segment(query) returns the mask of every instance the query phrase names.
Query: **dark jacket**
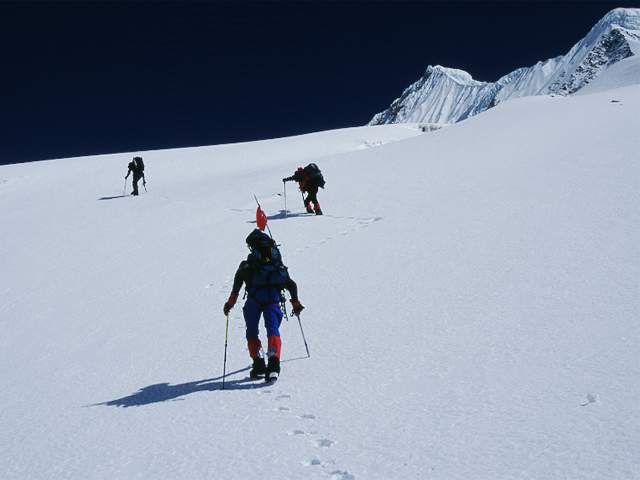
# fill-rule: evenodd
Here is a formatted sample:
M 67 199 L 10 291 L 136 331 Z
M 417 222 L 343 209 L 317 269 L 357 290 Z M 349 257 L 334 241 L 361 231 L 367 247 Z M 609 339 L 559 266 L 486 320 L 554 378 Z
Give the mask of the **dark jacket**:
M 293 181 L 298 182 L 300 191 L 305 192 L 315 188 L 317 190 L 318 186 L 313 184 L 312 180 L 306 172 L 300 166 L 292 176 L 284 178 L 282 182 Z
M 252 259 L 252 254 L 245 260 L 241 262 L 235 274 L 232 290 L 232 295 L 238 295 L 244 282 L 249 297 L 260 297 L 255 299 L 262 303 L 268 302 L 277 303 L 280 299 L 280 295 L 281 287 L 289 291 L 292 301 L 298 300 L 297 291 L 297 285 L 293 279 L 291 279 L 287 273 L 281 286 L 263 287 L 257 287 L 255 283 L 258 271 L 262 265 L 269 265 L 270 260 L 260 260 L 261 264 Z M 274 264 L 273 268 L 278 268 Z M 286 272 L 286 267 L 282 266 Z
M 133 178 L 135 179 L 144 178 L 144 173 L 133 161 L 128 164 L 128 170 L 127 174 L 125 178 L 128 178 L 129 174 L 133 172 Z

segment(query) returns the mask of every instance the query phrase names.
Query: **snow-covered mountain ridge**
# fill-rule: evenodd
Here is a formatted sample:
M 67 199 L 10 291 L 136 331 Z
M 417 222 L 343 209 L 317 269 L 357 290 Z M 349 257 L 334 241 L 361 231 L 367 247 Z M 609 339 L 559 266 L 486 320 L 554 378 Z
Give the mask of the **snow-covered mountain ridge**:
M 607 14 L 565 55 L 539 62 L 533 66 L 520 68 L 505 75 L 495 82 L 482 82 L 475 80 L 465 71 L 438 66 L 428 66 L 423 76 L 408 88 L 384 111 L 375 115 L 369 124 L 374 125 L 394 123 L 419 122 L 446 124 L 455 123 L 478 114 L 499 103 L 518 97 L 549 94 L 568 95 L 577 92 L 603 73 L 610 66 L 626 58 L 640 54 L 640 9 L 617 8 Z

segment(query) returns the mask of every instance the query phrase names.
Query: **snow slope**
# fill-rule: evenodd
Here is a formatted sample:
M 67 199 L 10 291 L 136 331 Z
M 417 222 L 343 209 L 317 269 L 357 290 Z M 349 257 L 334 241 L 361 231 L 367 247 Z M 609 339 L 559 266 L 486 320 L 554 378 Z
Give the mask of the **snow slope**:
M 630 479 L 640 477 L 640 291 L 639 86 L 572 97 L 529 97 L 508 102 L 466 122 L 425 135 L 401 125 L 342 130 L 293 138 L 217 147 L 145 152 L 150 192 L 137 197 L 118 197 L 129 154 L 89 157 L 0 167 L 0 252 L 0 350 L 2 358 L 0 401 L 0 478 L 7 479 L 125 478 L 258 479 L 521 479 L 538 478 Z M 243 241 L 254 225 L 254 191 L 271 217 L 269 224 L 307 307 L 302 316 L 312 355 L 307 360 L 296 322 L 284 322 L 282 379 L 273 387 L 247 381 L 248 363 L 240 305 L 232 311 L 229 333 L 227 391 L 220 390 L 225 328 L 222 312 L 238 262 L 248 253 Z M 299 194 L 288 188 L 289 217 L 282 216 L 281 178 L 308 161 L 318 161 L 328 182 L 320 195 L 325 217 L 303 216 Z
M 566 55 L 539 62 L 533 66 L 520 68 L 503 76 L 494 83 L 475 81 L 468 72 L 437 66 L 429 66 L 421 78 L 406 89 L 400 97 L 393 102 L 389 108 L 373 117 L 369 124 L 374 125 L 409 122 L 433 122 L 449 124 L 465 120 L 507 100 L 528 96 L 553 94 L 568 95 L 580 91 L 621 61 L 640 54 L 640 9 L 628 8 L 616 8 L 607 13 Z M 640 84 L 640 77 L 635 70 L 627 70 L 626 75 L 629 84 Z

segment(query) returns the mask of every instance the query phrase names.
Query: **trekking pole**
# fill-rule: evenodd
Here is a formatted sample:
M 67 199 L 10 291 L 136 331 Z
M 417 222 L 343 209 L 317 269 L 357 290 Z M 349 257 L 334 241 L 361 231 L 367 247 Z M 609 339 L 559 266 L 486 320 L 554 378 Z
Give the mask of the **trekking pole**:
M 287 209 L 286 192 L 286 183 L 287 182 L 283 181 L 284 191 L 284 213 L 285 219 L 287 216 Z
M 126 188 L 127 180 L 125 176 L 124 183 L 123 192 L 123 196 L 127 195 L 126 194 Z
M 145 192 L 149 193 L 148 192 L 148 191 L 146 187 L 146 183 L 147 182 L 143 183 L 143 188 L 144 186 Z
M 307 354 L 308 358 L 310 358 L 310 354 L 308 346 L 304 332 L 302 326 L 301 322 L 300 315 L 294 313 L 298 320 L 302 336 Z
M 223 371 L 222 384 L 222 388 L 224 391 L 225 387 L 226 367 L 227 350 L 228 340 L 228 334 L 229 316 L 230 315 L 226 314 L 226 325 L 225 334 L 224 355 Z

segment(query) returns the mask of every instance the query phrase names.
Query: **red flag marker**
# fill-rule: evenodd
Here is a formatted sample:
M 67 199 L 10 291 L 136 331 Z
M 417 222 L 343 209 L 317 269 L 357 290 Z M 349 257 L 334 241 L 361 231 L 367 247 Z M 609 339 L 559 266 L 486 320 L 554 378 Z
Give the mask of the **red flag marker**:
M 267 225 L 267 216 L 258 204 L 258 206 L 256 212 L 256 223 L 258 227 L 261 231 L 264 231 Z

